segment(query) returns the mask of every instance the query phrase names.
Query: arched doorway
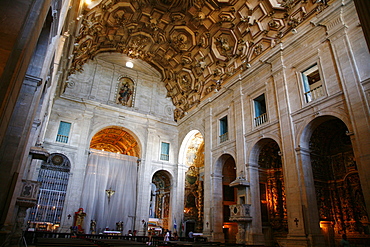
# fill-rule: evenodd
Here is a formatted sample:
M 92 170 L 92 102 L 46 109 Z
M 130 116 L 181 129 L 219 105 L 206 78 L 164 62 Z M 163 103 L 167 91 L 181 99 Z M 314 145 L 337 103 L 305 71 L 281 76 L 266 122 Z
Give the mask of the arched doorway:
M 170 229 L 170 225 L 169 224 L 171 220 L 170 217 L 170 211 L 171 207 L 170 203 L 171 199 L 171 175 L 167 171 L 161 170 L 155 173 L 152 178 L 151 185 L 151 194 L 149 214 L 150 214 L 149 225 L 150 230 L 151 228 L 152 235 L 156 235 L 163 234 L 163 230 Z
M 85 233 L 101 233 L 108 230 L 118 230 L 124 233 L 135 230 L 136 201 L 137 185 L 138 160 L 140 153 L 140 147 L 135 137 L 126 130 L 120 127 L 113 126 L 104 129 L 96 133 L 92 138 L 90 145 L 90 151 L 87 163 L 81 198 L 81 207 L 85 210 L 86 216 L 83 224 Z M 93 228 L 91 222 L 96 222 Z
M 180 150 L 179 163 L 184 164 L 185 179 L 184 184 L 184 214 L 183 218 L 184 228 L 179 229 L 180 236 L 188 236 L 189 232 L 198 233 L 203 232 L 204 204 L 204 140 L 202 134 L 197 130 L 192 130 L 187 134 L 182 143 Z
M 349 239 L 355 241 L 368 241 L 370 237 L 369 232 L 369 222 L 356 163 L 349 132 L 347 127 L 340 119 L 332 117 L 320 117 L 310 124 L 311 129 L 311 133 L 308 144 L 316 197 L 317 206 L 320 220 L 320 226 L 324 233 L 327 246 L 335 246 L 336 242 L 341 238 L 342 234 L 346 234 Z
M 288 232 L 286 202 L 284 181 L 280 148 L 277 143 L 272 139 L 267 138 L 260 141 L 259 143 L 260 149 L 258 157 L 259 177 L 260 198 L 262 229 L 265 240 L 265 245 L 270 246 L 274 246 L 278 238 L 285 238 Z
M 221 158 L 224 160 L 222 168 L 222 195 L 223 217 L 223 228 L 224 238 L 226 243 L 236 243 L 236 235 L 238 231 L 237 223 L 231 221 L 230 218 L 231 213 L 230 212 L 230 205 L 236 205 L 237 201 L 237 188 L 233 187 L 230 187 L 230 183 L 236 180 L 236 166 L 234 158 L 230 155 L 223 155 Z
M 191 131 L 185 139 L 183 144 L 184 146 L 184 154 L 183 161 L 186 166 L 185 177 L 184 204 L 184 219 L 185 227 L 183 236 L 188 236 L 188 233 L 191 231 L 195 233 L 199 233 L 203 232 L 203 216 L 204 194 L 204 140 L 202 134 L 198 131 Z
M 42 161 L 37 181 L 40 183 L 40 187 L 36 205 L 30 209 L 28 221 L 28 226 L 37 230 L 44 231 L 57 231 L 60 225 L 62 218 L 62 214 L 70 175 L 71 165 L 70 160 L 64 154 L 58 153 L 52 153 L 47 159 L 47 161 Z

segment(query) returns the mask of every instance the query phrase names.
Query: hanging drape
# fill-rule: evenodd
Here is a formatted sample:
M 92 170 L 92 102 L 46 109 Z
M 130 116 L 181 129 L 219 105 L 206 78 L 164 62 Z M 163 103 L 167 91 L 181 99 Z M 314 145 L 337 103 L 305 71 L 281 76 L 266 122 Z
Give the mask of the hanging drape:
M 96 220 L 96 232 L 100 233 L 107 227 L 111 230 L 116 230 L 116 222 L 123 221 L 123 234 L 134 228 L 136 197 L 137 165 L 137 157 L 130 156 L 97 150 L 91 150 L 88 160 L 81 201 L 81 206 L 84 210 L 86 214 L 84 225 L 85 233 L 91 233 L 90 226 L 91 220 Z M 110 189 L 116 191 L 110 198 L 109 203 L 106 191 Z

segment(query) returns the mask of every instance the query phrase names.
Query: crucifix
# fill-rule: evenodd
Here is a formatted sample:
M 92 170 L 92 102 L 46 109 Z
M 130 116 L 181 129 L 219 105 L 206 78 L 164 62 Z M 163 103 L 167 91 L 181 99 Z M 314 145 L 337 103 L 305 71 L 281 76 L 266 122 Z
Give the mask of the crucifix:
M 108 205 L 110 202 L 111 195 L 112 197 L 115 192 L 115 191 L 110 188 L 110 189 L 105 191 L 108 197 Z
M 296 227 L 298 227 L 298 223 L 299 221 L 296 217 L 294 220 L 295 224 L 296 222 Z

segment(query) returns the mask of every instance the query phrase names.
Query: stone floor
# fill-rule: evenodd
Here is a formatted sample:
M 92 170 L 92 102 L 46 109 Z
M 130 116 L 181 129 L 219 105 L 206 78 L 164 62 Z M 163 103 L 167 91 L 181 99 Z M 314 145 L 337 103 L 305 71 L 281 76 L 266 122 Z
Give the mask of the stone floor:
M 230 244 L 211 242 L 192 242 L 180 241 L 160 242 L 154 243 L 149 245 L 145 243 L 141 243 L 133 241 L 118 239 L 104 239 L 100 240 L 92 239 L 68 238 L 46 238 L 44 239 L 38 239 L 37 244 L 33 245 L 28 245 L 28 247 L 37 247 L 41 246 L 46 247 L 65 247 L 67 246 L 80 247 L 96 246 L 101 247 L 114 247 L 133 246 L 138 247 L 154 246 L 158 247 L 177 246 L 197 247 L 206 246 L 235 247 L 240 247 L 238 246 L 246 247 L 245 245 L 239 244 Z M 264 247 L 262 246 L 254 246 L 257 247 Z

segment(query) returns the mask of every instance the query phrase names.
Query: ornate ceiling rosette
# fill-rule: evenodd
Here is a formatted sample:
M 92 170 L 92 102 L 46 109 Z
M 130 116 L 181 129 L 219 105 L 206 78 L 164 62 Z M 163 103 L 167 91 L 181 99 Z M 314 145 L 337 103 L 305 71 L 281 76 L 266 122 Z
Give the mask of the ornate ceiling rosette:
M 73 53 L 74 57 L 70 69 L 70 73 L 83 70 L 83 66 L 89 59 L 93 59 L 97 54 L 105 52 L 117 52 L 125 54 L 131 58 L 144 60 L 160 72 L 168 92 L 167 96 L 171 97 L 175 107 L 175 120 L 181 119 L 188 111 L 195 107 L 204 99 L 215 93 L 226 82 L 237 73 L 253 66 L 260 56 L 280 42 L 295 28 L 306 19 L 320 11 L 327 5 L 327 1 L 305 0 L 250 0 L 246 1 L 226 0 L 144 0 L 137 1 L 129 0 L 96 0 L 92 8 L 86 8 L 83 17 Z

